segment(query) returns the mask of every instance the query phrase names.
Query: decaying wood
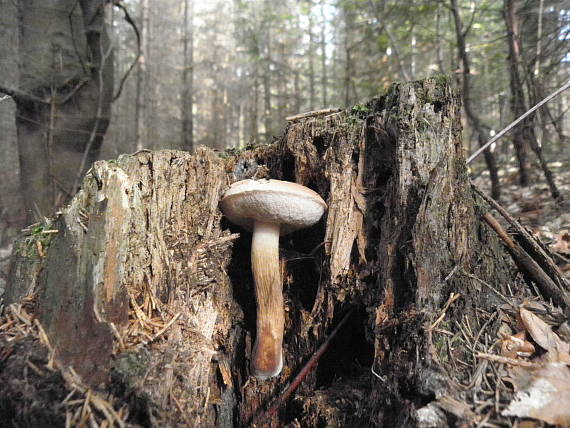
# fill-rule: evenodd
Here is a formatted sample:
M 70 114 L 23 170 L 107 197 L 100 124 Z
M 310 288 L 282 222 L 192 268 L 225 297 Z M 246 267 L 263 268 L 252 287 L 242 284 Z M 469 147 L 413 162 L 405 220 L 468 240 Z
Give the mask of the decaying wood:
M 491 383 L 492 362 L 476 359 L 476 352 L 489 354 L 501 324 L 504 300 L 515 289 L 520 300 L 531 296 L 509 255 L 487 223 L 481 222 L 483 211 L 468 181 L 462 147 L 459 98 L 444 78 L 394 85 L 387 94 L 351 111 L 290 123 L 283 137 L 274 144 L 222 155 L 201 147 L 194 155 L 176 151 L 143 152 L 110 162 L 97 162 L 69 207 L 43 230 L 59 230 L 51 235 L 35 231 L 20 241 L 7 303 L 19 301 L 25 294 L 34 296 L 33 310 L 54 350 L 54 358 L 63 373 L 74 369 L 85 383 L 106 394 L 126 423 L 136 426 L 246 426 L 269 405 L 302 368 L 346 312 L 354 312 L 309 375 L 286 404 L 264 421 L 264 426 L 434 426 L 447 426 L 447 418 L 468 423 L 477 423 L 482 378 Z M 250 261 L 250 235 L 225 221 L 217 207 L 220 197 L 232 181 L 254 176 L 293 181 L 315 189 L 328 203 L 328 212 L 317 226 L 282 238 L 285 312 L 284 369 L 280 377 L 262 382 L 249 376 L 248 364 L 255 332 L 255 306 Z M 14 380 L 22 376 L 27 347 L 16 348 L 24 336 L 14 333 L 0 339 L 15 350 L 2 358 L 0 400 L 24 388 Z M 56 409 L 45 396 L 36 396 L 21 404 L 40 403 L 40 408 Z M 42 255 L 35 249 L 40 240 Z

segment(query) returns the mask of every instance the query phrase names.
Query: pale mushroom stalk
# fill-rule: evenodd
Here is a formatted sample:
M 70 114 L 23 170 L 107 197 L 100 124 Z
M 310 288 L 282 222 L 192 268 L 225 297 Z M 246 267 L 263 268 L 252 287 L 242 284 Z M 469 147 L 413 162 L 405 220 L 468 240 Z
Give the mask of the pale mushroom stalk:
M 314 191 L 299 184 L 277 180 L 253 180 L 249 179 L 233 183 L 224 195 L 220 203 L 222 211 L 229 220 L 253 232 L 251 257 L 257 305 L 257 330 L 251 365 L 252 375 L 262 379 L 277 376 L 281 371 L 283 364 L 282 350 L 284 323 L 284 308 L 282 292 L 282 281 L 279 263 L 279 237 L 303 228 L 309 227 L 317 223 L 327 208 L 325 201 Z
M 255 285 L 255 292 L 257 304 L 257 332 L 252 359 L 252 372 L 257 377 L 263 379 L 275 376 L 280 373 L 283 364 L 282 349 L 284 326 L 284 309 L 282 289 L 282 282 L 279 264 L 279 241 L 280 225 L 261 221 L 254 221 L 251 255 L 252 268 Z

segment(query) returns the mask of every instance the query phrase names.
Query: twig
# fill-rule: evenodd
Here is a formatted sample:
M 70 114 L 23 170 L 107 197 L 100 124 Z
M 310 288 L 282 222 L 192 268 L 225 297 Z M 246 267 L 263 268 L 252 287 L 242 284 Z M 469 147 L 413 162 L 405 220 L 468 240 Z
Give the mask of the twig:
M 456 294 L 452 292 L 450 295 L 448 300 L 440 312 L 440 314 L 434 323 L 428 327 L 428 331 L 430 331 L 434 329 L 445 317 L 447 311 L 453 302 L 454 302 L 462 296 L 458 293 Z
M 570 88 L 570 79 L 565 84 L 553 93 L 545 98 L 530 109 L 498 133 L 486 143 L 482 146 L 469 157 L 466 162 L 468 164 L 474 160 L 477 157 L 486 149 L 528 116 L 543 105 L 563 92 L 569 88 Z
M 496 362 L 524 367 L 531 368 L 536 368 L 542 365 L 526 361 L 501 356 L 492 354 L 477 352 L 474 357 L 478 358 Z
M 293 121 L 305 118 L 317 116 L 320 116 L 333 113 L 338 113 L 342 111 L 342 109 L 338 109 L 330 108 L 329 109 L 325 109 L 312 111 L 299 114 L 287 117 L 286 116 L 286 121 Z
M 256 426 L 272 416 L 289 397 L 306 377 L 314 368 L 317 364 L 318 361 L 327 349 L 333 339 L 349 318 L 354 309 L 351 309 L 343 318 L 327 338 L 321 345 L 289 385 L 282 392 L 273 403 L 268 410 L 260 414 L 252 419 L 252 426 Z

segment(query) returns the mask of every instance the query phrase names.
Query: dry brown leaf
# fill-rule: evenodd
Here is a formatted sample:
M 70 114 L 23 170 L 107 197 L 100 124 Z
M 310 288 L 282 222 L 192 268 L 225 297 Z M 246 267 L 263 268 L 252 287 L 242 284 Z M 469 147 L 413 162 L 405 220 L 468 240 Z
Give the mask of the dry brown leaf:
M 546 360 L 552 362 L 562 362 L 570 365 L 570 345 L 562 340 L 557 334 L 552 331 L 551 327 L 531 312 L 523 308 L 520 308 L 520 317 L 527 331 L 537 344 L 547 351 Z
M 514 398 L 506 409 L 502 411 L 502 416 L 528 417 L 541 420 L 551 424 L 570 428 L 570 369 L 563 363 L 550 363 L 543 367 L 532 371 L 519 368 L 512 371 L 514 386 L 523 388 L 518 390 Z
M 556 242 L 550 246 L 551 248 L 559 253 L 566 254 L 570 253 L 570 231 L 566 230 L 563 230 L 556 234 L 555 237 Z
M 502 340 L 501 345 L 501 355 L 508 358 L 529 357 L 535 352 L 535 348 L 533 344 L 526 340 L 526 335 L 524 331 L 523 331 L 513 335 L 508 336 Z

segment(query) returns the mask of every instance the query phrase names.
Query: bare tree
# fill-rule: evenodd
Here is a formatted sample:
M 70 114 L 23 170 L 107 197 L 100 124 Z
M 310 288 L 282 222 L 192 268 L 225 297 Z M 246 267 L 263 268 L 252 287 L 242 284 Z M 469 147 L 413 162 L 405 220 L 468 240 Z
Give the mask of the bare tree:
M 194 74 L 193 70 L 194 66 L 194 23 L 193 19 L 194 15 L 194 0 L 184 0 L 184 22 L 183 31 L 184 35 L 183 42 L 183 61 L 182 84 L 182 143 L 184 150 L 193 151 L 193 86 Z
M 465 38 L 466 34 L 463 29 L 463 25 L 458 6 L 457 0 L 450 0 L 451 11 L 454 19 L 458 53 L 462 67 L 462 76 L 463 102 L 466 115 L 470 124 L 477 134 L 477 138 L 480 145 L 484 145 L 489 140 L 489 131 L 490 127 L 486 125 L 475 111 L 471 94 L 471 85 L 470 62 L 466 47 Z M 490 174 L 493 198 L 497 200 L 500 196 L 500 186 L 497 167 L 495 158 L 489 149 L 484 151 L 484 158 Z
M 509 69 L 511 98 L 510 100 L 512 113 L 515 118 L 521 116 L 527 109 L 524 97 L 524 91 L 518 67 L 519 66 L 521 51 L 518 24 L 515 2 L 514 0 L 504 0 L 504 16 L 507 29 L 507 36 L 509 52 Z M 529 172 L 530 166 L 528 158 L 528 145 L 529 131 L 532 126 L 532 120 L 525 120 L 525 121 L 513 131 L 513 143 L 519 166 L 519 183 L 523 186 L 529 185 Z
M 40 0 L 24 0 L 19 3 L 19 89 L 2 88 L 3 92 L 13 96 L 17 106 L 16 122 L 18 133 L 18 146 L 21 170 L 26 171 L 21 178 L 27 214 L 30 221 L 34 215 L 47 215 L 73 195 L 79 179 L 92 162 L 97 159 L 109 121 L 113 90 L 113 54 L 106 31 L 104 16 L 104 1 L 70 0 L 51 1 L 49 9 Z

